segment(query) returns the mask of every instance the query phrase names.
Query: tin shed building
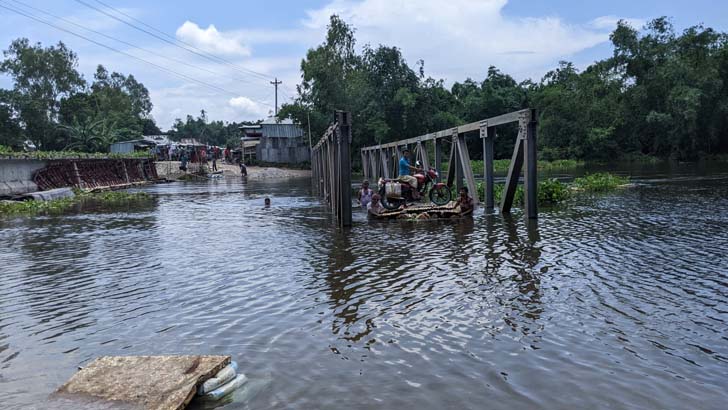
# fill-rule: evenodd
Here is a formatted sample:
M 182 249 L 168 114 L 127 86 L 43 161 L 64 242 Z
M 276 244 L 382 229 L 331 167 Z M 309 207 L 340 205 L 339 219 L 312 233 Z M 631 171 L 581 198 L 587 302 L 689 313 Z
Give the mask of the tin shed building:
M 253 140 L 257 139 L 260 141 L 256 147 L 256 157 L 258 161 L 270 163 L 279 163 L 298 164 L 310 161 L 310 149 L 304 138 L 304 133 L 300 126 L 287 119 L 277 122 L 272 117 L 260 124 L 240 127 L 244 134 L 243 140 Z

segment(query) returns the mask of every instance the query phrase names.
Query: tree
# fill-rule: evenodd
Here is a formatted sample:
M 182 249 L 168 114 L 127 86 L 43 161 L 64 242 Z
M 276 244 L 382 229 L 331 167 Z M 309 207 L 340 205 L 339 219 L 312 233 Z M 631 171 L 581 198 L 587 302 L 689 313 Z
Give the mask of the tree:
M 15 97 L 13 101 L 13 110 L 18 113 L 19 121 L 25 129 L 25 136 L 39 147 L 48 148 L 57 147 L 59 143 L 55 125 L 58 115 L 61 98 L 83 89 L 85 83 L 81 75 L 76 71 L 77 63 L 77 56 L 60 41 L 57 45 L 44 48 L 39 42 L 32 46 L 28 39 L 23 38 L 13 41 L 8 49 L 4 51 L 5 60 L 0 63 L 0 71 L 9 75 L 13 78 Z
M 22 146 L 24 139 L 24 134 L 16 114 L 13 109 L 13 100 L 12 91 L 0 90 L 0 146 L 18 147 Z
M 115 142 L 118 137 L 119 130 L 114 123 L 110 123 L 109 120 L 103 118 L 81 123 L 76 123 L 72 125 L 60 125 L 59 127 L 67 133 L 69 137 L 69 142 L 62 150 L 75 150 L 91 152 L 106 151 L 111 143 Z

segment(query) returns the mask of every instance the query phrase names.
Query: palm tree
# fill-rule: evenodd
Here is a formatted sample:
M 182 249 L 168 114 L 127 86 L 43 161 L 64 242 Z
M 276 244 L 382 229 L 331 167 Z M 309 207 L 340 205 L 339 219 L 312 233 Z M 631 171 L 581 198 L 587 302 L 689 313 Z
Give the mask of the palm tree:
M 111 143 L 115 142 L 123 129 L 116 129 L 116 122 L 109 123 L 106 119 L 87 120 L 80 124 L 77 120 L 71 125 L 59 125 L 59 128 L 67 132 L 69 141 L 63 150 L 76 150 L 92 152 L 106 151 Z

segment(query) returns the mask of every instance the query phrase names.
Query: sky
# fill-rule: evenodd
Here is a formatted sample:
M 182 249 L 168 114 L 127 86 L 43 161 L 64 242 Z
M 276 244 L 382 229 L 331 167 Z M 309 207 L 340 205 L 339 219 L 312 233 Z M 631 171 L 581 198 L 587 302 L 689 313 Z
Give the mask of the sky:
M 24 37 L 47 46 L 62 41 L 78 54 L 78 69 L 90 83 L 98 63 L 110 70 L 133 75 L 149 89 L 154 108 L 151 114 L 163 130 L 170 128 L 176 118 L 198 115 L 203 108 L 211 120 L 237 121 L 262 119 L 271 114 L 274 106 L 274 78 L 281 80 L 278 95 L 279 105 L 294 98 L 301 75 L 300 63 L 307 50 L 323 42 L 330 14 L 337 14 L 356 29 L 357 47 L 382 44 L 399 47 L 411 67 L 423 59 L 426 75 L 444 79 L 447 85 L 470 78 L 481 81 L 491 64 L 520 81 L 529 78 L 537 81 L 562 60 L 573 61 L 580 69 L 613 53 L 608 36 L 621 18 L 639 29 L 651 18 L 669 16 L 678 31 L 700 23 L 728 33 L 728 1 L 613 0 L 609 1 L 519 0 L 313 0 L 307 1 L 285 0 L 250 1 L 246 0 L 169 1 L 107 0 L 0 0 L 0 46 L 4 51 L 13 39 Z M 12 80 L 0 73 L 0 88 L 12 88 Z

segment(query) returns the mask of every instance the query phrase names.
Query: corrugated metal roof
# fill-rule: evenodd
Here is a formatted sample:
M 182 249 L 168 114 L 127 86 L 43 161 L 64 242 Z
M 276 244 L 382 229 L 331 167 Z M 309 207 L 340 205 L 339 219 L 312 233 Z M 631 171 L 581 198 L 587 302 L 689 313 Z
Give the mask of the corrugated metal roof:
M 154 143 L 158 145 L 170 145 L 171 142 L 166 135 L 143 135 L 142 138 L 147 141 Z
M 292 124 L 262 124 L 261 133 L 264 137 L 289 138 L 295 138 L 303 136 L 303 132 L 302 128 L 297 125 L 290 123 Z
M 288 118 L 286 118 L 282 120 L 276 120 L 275 117 L 269 117 L 261 123 L 262 125 L 269 124 L 279 124 L 292 125 L 294 124 L 292 119 Z

